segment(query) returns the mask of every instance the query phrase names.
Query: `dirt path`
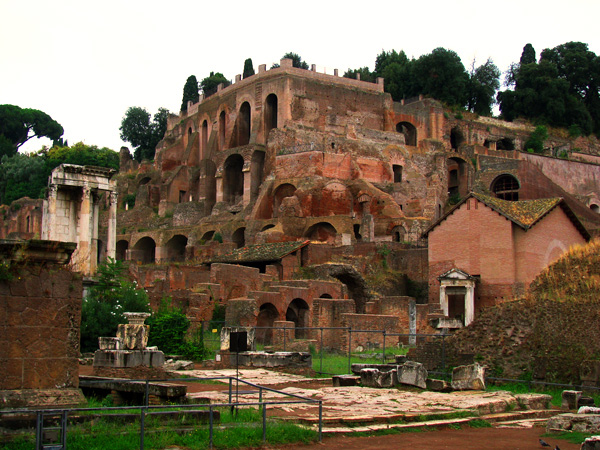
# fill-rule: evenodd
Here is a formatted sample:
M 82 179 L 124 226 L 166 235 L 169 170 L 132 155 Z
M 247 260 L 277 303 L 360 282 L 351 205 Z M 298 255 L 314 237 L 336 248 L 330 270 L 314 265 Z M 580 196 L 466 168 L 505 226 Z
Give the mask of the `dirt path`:
M 436 450 L 442 449 L 451 450 L 539 450 L 546 447 L 540 445 L 538 440 L 545 432 L 544 428 L 540 427 L 525 429 L 491 428 L 471 429 L 467 427 L 463 430 L 440 430 L 428 432 L 413 432 L 394 435 L 367 437 L 326 437 L 321 444 L 278 447 L 269 447 L 273 449 L 298 450 Z M 554 449 L 557 444 L 561 450 L 580 450 L 580 445 L 549 437 L 542 438 L 551 445 L 550 450 Z

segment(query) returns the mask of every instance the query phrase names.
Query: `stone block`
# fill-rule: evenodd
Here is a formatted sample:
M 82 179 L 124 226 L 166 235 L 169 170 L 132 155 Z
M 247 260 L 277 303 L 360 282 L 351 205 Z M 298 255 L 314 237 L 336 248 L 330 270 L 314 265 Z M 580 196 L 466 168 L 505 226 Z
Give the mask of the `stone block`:
M 485 390 L 485 367 L 478 364 L 459 366 L 453 369 L 451 385 L 453 390 Z
M 142 324 L 118 324 L 117 336 L 122 342 L 123 349 L 130 350 L 142 350 L 146 348 L 148 340 L 149 326 Z
M 584 442 L 581 445 L 581 450 L 600 450 L 600 436 L 593 436 L 589 438 L 586 438 Z
M 426 381 L 426 388 L 429 390 L 437 392 L 449 392 L 451 391 L 451 387 L 449 383 L 448 382 L 444 380 L 434 379 L 429 379 L 429 377 Z
M 409 385 L 419 387 L 423 389 L 427 387 L 426 381 L 428 377 L 428 373 L 423 364 L 411 361 L 408 361 L 397 368 L 397 376 L 399 384 Z
M 336 387 L 357 386 L 361 379 L 361 377 L 348 375 L 336 375 L 332 377 L 332 386 Z
M 368 368 L 373 368 L 377 369 L 381 371 L 388 371 L 397 369 L 397 364 L 366 364 L 354 363 L 350 365 L 352 373 L 356 375 L 360 375 L 362 370 Z
M 367 387 L 377 387 L 377 378 L 379 373 L 379 369 L 369 368 L 365 368 L 360 371 L 360 381 L 362 386 Z
M 156 367 L 163 367 L 165 360 L 164 353 L 161 351 L 152 351 L 146 350 L 142 351 L 136 350 L 97 350 L 94 354 L 94 358 L 93 367 L 109 367 L 120 368 L 141 366 Z
M 379 371 L 376 377 L 377 387 L 386 388 L 392 388 L 398 384 L 398 374 L 396 370 L 391 370 L 389 371 Z
M 122 350 L 122 342 L 120 338 L 116 337 L 98 337 L 99 345 L 99 350 Z
M 552 396 L 543 394 L 516 394 L 515 397 L 520 408 L 526 410 L 537 410 L 548 409 L 552 399 Z
M 565 410 L 573 410 L 577 409 L 578 401 L 581 396 L 582 392 L 573 390 L 564 390 L 562 393 L 562 397 L 561 408 Z
M 581 396 L 578 401 L 577 404 L 577 408 L 586 407 L 595 407 L 595 403 L 593 397 Z
M 193 370 L 194 368 L 194 361 L 176 360 L 169 359 L 165 363 L 163 367 L 166 370 Z
M 546 427 L 547 432 L 566 431 L 574 431 L 589 434 L 593 434 L 600 433 L 600 414 L 585 414 L 565 413 L 549 418 Z

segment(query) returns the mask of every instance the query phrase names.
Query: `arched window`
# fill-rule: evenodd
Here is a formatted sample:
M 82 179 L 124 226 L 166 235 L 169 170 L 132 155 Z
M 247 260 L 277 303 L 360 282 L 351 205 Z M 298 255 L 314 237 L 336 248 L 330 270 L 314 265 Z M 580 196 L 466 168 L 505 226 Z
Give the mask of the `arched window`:
M 208 135 L 208 124 L 206 120 L 204 120 L 202 124 L 201 135 L 201 155 L 200 159 L 204 159 L 204 155 L 205 155 L 207 151 Z
M 186 236 L 180 235 L 175 235 L 166 243 L 167 253 L 167 257 L 168 261 L 177 262 L 181 262 L 185 261 L 185 250 L 187 245 L 188 239 Z
M 155 250 L 156 246 L 155 242 L 152 238 L 148 237 L 144 237 L 137 241 L 137 242 L 133 248 L 136 252 L 136 257 L 135 259 L 139 261 L 143 264 L 151 264 L 155 263 Z
M 278 110 L 278 100 L 276 94 L 269 94 L 266 99 L 265 104 L 264 120 L 265 122 L 265 142 L 268 137 L 270 131 L 278 126 L 277 118 Z
M 237 145 L 240 146 L 246 145 L 249 143 L 251 131 L 251 113 L 250 106 L 248 102 L 244 102 L 240 108 L 237 125 L 238 132 L 237 141 Z
M 417 144 L 417 132 L 416 127 L 412 124 L 408 122 L 401 122 L 396 125 L 396 131 L 404 135 L 405 139 L 405 145 L 416 146 Z
M 225 111 L 222 111 L 219 116 L 219 149 L 221 150 L 225 150 L 225 144 L 226 138 L 225 140 L 226 130 L 226 116 Z
M 508 174 L 504 174 L 496 178 L 492 183 L 490 189 L 496 197 L 504 200 L 515 201 L 519 200 L 519 188 L 520 188 L 518 180 L 513 176 Z
M 224 201 L 232 205 L 239 203 L 243 199 L 244 181 L 244 175 L 243 171 L 244 161 L 242 156 L 238 154 L 235 154 L 228 157 L 224 164 L 223 195 Z

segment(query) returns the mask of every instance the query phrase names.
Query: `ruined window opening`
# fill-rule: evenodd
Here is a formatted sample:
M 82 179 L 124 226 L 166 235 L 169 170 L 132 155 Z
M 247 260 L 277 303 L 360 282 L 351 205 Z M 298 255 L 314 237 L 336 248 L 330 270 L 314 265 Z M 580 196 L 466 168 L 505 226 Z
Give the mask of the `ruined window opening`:
M 133 248 L 135 251 L 135 259 L 143 264 L 151 264 L 155 263 L 155 253 L 156 243 L 152 238 L 148 237 L 143 237 L 138 241 Z
M 264 304 L 259 307 L 259 313 L 257 319 L 256 340 L 264 345 L 268 345 L 272 343 L 273 329 L 269 327 L 273 327 L 274 321 L 278 319 L 279 314 L 275 306 L 269 302 Z
M 139 181 L 138 186 L 140 186 L 148 184 L 151 180 L 151 178 L 149 177 L 144 177 Z
M 261 230 L 261 232 L 262 232 L 275 227 L 275 225 L 273 224 L 267 224 L 269 225 L 265 225 Z
M 238 154 L 235 154 L 228 157 L 224 164 L 223 189 L 223 198 L 225 202 L 231 205 L 236 205 L 243 199 L 244 183 L 244 174 L 243 172 L 244 160 L 242 156 Z
M 304 236 L 311 240 L 331 243 L 335 242 L 335 239 L 337 235 L 337 230 L 330 223 L 324 222 L 320 222 L 309 227 Z
M 277 119 L 278 111 L 278 100 L 276 94 L 270 94 L 266 97 L 265 108 L 265 113 L 264 117 L 265 123 L 265 142 L 268 137 L 271 130 L 278 127 L 278 117 Z
M 126 261 L 126 256 L 129 245 L 129 242 L 125 240 L 121 240 L 116 243 L 116 255 L 115 253 L 116 260 L 122 261 Z
M 464 138 L 463 134 L 458 127 L 453 127 L 455 128 L 452 128 L 450 137 L 451 147 L 454 151 L 457 151 L 464 142 Z
M 591 210 L 596 213 L 600 213 L 600 206 L 596 204 L 591 204 L 590 207 Z
M 392 231 L 392 235 L 394 243 L 395 242 L 404 242 L 405 240 L 405 236 L 406 232 L 404 228 L 401 226 L 396 226 Z
M 278 210 L 284 198 L 291 197 L 295 194 L 296 188 L 293 184 L 286 183 L 277 187 L 277 188 L 273 196 L 273 218 L 278 217 Z
M 30 216 L 27 216 L 26 219 L 26 232 L 29 233 L 30 231 Z
M 202 235 L 201 240 L 202 241 L 205 243 L 206 243 L 212 240 L 214 235 L 214 231 L 210 231 L 206 232 Z
M 402 175 L 403 167 L 400 165 L 395 165 L 395 164 L 392 166 L 394 178 L 394 183 L 398 183 L 402 182 Z
M 187 201 L 187 195 L 186 197 L 187 191 L 180 190 L 179 193 L 179 203 L 182 203 Z
M 333 141 L 331 144 L 331 148 L 334 149 L 335 149 L 335 144 Z
M 201 135 L 201 159 L 204 159 L 204 155 L 205 155 L 207 150 L 208 134 L 208 124 L 206 120 L 204 120 L 202 124 Z
M 255 151 L 252 156 L 251 165 L 251 195 L 250 197 L 252 201 L 258 198 L 258 197 L 263 179 L 264 166 L 265 156 L 265 152 L 261 151 Z
M 226 122 L 226 118 L 225 111 L 222 111 L 219 116 L 219 149 L 221 150 L 225 150 L 225 142 Z
M 513 201 L 518 201 L 519 197 L 519 190 L 520 188 L 518 180 L 512 175 L 505 174 L 500 176 L 494 180 L 490 188 L 496 197 L 504 200 Z
M 358 241 L 362 241 L 362 236 L 360 233 L 360 224 L 354 224 L 353 227 L 355 239 Z
M 417 130 L 415 126 L 409 122 L 399 122 L 396 126 L 396 131 L 404 135 L 405 140 L 405 144 L 411 146 L 417 146 Z
M 190 128 L 192 127 L 188 128 L 188 136 L 191 136 L 192 134 L 192 128 Z
M 320 294 L 319 298 L 330 299 L 334 298 L 329 294 L 325 293 L 321 295 Z
M 250 106 L 248 102 L 244 102 L 240 107 L 238 119 L 237 124 L 238 134 L 237 145 L 240 146 L 249 144 L 251 131 L 251 115 Z
M 97 263 L 99 264 L 105 257 L 105 246 L 102 240 L 98 239 L 97 242 Z
M 513 140 L 509 138 L 504 138 L 496 142 L 496 149 L 499 150 L 515 150 L 515 146 Z

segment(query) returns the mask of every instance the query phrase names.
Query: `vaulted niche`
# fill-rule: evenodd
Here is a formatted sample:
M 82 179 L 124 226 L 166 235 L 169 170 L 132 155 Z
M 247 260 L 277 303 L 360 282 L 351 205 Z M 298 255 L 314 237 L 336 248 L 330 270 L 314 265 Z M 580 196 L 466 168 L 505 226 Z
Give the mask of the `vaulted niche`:
M 222 111 L 219 116 L 219 147 L 220 151 L 225 149 L 225 145 L 226 139 L 225 140 L 226 132 L 226 116 L 225 111 Z
M 309 326 L 309 305 L 302 299 L 296 297 L 290 304 L 286 312 L 286 321 L 294 322 L 296 328 L 295 335 L 295 339 L 305 339 L 308 334 L 308 330 L 301 328 L 305 328 Z
M 468 171 L 467 164 L 462 158 L 454 157 L 447 160 L 448 174 L 448 195 L 452 200 L 453 202 L 457 202 L 461 198 L 465 196 L 468 192 Z
M 278 110 L 278 100 L 276 94 L 269 94 L 266 99 L 265 104 L 264 116 L 265 126 L 265 141 L 267 140 L 270 131 L 278 126 L 277 120 Z
M 457 151 L 464 142 L 465 141 L 464 136 L 462 132 L 458 127 L 453 127 L 455 128 L 452 128 L 450 137 L 451 147 L 454 151 Z
M 297 188 L 293 184 L 286 183 L 277 187 L 274 193 L 273 198 L 273 217 L 278 217 L 278 211 L 281 204 L 284 198 L 293 196 Z
M 520 186 L 518 180 L 513 176 L 508 174 L 504 174 L 496 178 L 492 183 L 490 189 L 496 197 L 504 200 L 515 201 L 519 201 L 519 192 Z
M 404 135 L 405 139 L 405 145 L 416 146 L 417 144 L 417 131 L 415 126 L 408 122 L 401 122 L 396 125 L 396 131 Z
M 247 145 L 250 140 L 250 133 L 251 115 L 250 106 L 248 102 L 244 102 L 241 106 L 239 112 L 237 123 L 237 145 L 240 146 Z
M 232 240 L 236 245 L 237 248 L 241 248 L 245 246 L 245 232 L 246 228 L 245 227 L 241 227 L 236 230 L 232 235 Z
M 204 154 L 205 156 L 207 152 L 208 134 L 208 124 L 206 120 L 204 120 L 202 124 L 201 131 L 201 145 L 200 150 L 201 154 L 200 159 L 204 159 Z
M 223 200 L 227 203 L 234 205 L 242 201 L 244 188 L 244 176 L 243 171 L 244 161 L 242 156 L 238 154 L 234 154 L 229 156 L 224 163 Z
M 400 165 L 393 164 L 392 167 L 394 179 L 394 183 L 399 183 L 402 181 L 402 177 L 403 167 Z
M 156 246 L 155 242 L 152 238 L 148 237 L 143 237 L 135 244 L 134 249 L 136 252 L 136 260 L 141 262 L 143 264 L 151 264 L 155 263 L 155 250 Z
M 275 306 L 271 303 L 265 303 L 260 306 L 259 312 L 257 320 L 256 340 L 264 345 L 271 344 L 272 341 L 273 329 L 274 321 L 278 319 L 279 314 Z

